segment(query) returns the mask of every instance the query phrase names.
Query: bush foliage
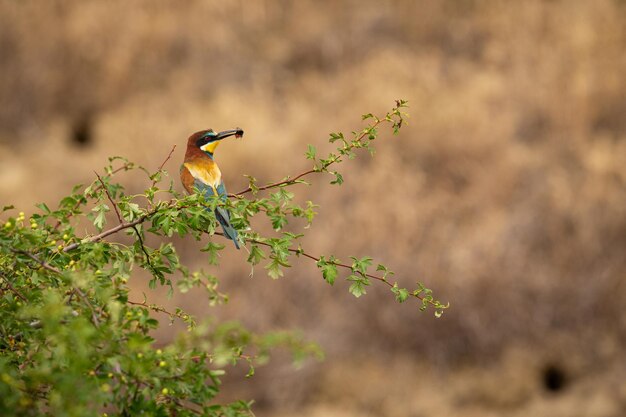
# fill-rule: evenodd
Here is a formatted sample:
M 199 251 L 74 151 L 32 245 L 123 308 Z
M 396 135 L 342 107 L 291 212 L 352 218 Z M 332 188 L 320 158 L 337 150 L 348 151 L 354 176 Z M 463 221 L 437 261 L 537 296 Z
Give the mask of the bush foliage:
M 288 347 L 296 361 L 322 354 L 319 348 L 294 333 L 278 332 L 257 335 L 236 323 L 205 319 L 198 321 L 181 308 L 170 310 L 130 291 L 129 282 L 141 270 L 148 272 L 150 288 L 166 287 L 170 292 L 204 291 L 211 307 L 227 301 L 227 296 L 219 291 L 218 278 L 201 270 L 192 270 L 182 263 L 170 238 L 175 234 L 206 242 L 202 249 L 209 264 L 219 265 L 219 254 L 225 247 L 213 210 L 219 204 L 232 212 L 231 220 L 248 252 L 247 262 L 253 266 L 261 264 L 272 279 L 281 278 L 296 257 L 312 260 L 330 286 L 339 278 L 349 281 L 349 290 L 356 298 L 365 295 L 373 281 L 387 286 L 398 303 L 416 299 L 421 310 L 432 307 L 438 317 L 446 307 L 434 298 L 431 291 L 421 284 L 412 289 L 403 288 L 392 278 L 393 272 L 369 257 L 353 257 L 344 263 L 332 255 L 312 256 L 299 243 L 303 235 L 282 231 L 289 222 L 298 218 L 310 225 L 316 213 L 315 203 L 295 204 L 291 187 L 317 174 L 331 175 L 331 184 L 342 185 L 343 177 L 335 168 L 362 148 L 373 152 L 372 144 L 385 124 L 390 126 L 395 134 L 402 126 L 406 102 L 400 100 L 386 116 L 363 115 L 367 126 L 348 137 L 341 133 L 332 133 L 329 140 L 337 150 L 322 158 L 310 144 L 305 157 L 314 164 L 309 170 L 263 186 L 249 175 L 249 186 L 227 200 L 205 199 L 201 194 L 179 195 L 170 179 L 168 187 L 161 188 L 168 174 L 163 169 L 174 149 L 154 173 L 116 156 L 89 187 L 78 186 L 53 209 L 39 203 L 38 212 L 27 219 L 23 211 L 10 217 L 13 207 L 4 207 L 0 235 L 0 415 L 81 416 L 85 415 L 148 416 L 188 415 L 227 416 L 251 415 L 249 400 L 226 404 L 219 402 L 220 380 L 227 367 L 243 361 L 249 368 L 248 376 L 252 376 L 256 365 L 266 362 L 272 347 Z M 187 331 L 179 333 L 171 343 L 158 348 L 152 335 L 164 313 L 172 321 L 183 321 Z M 126 194 L 123 185 L 115 181 L 116 173 L 133 170 L 148 176 L 148 187 L 142 194 Z M 251 228 L 251 220 L 258 215 L 267 217 L 276 233 L 266 237 Z M 77 231 L 89 222 L 96 230 L 92 235 L 81 236 Z M 158 236 L 158 247 L 145 243 L 148 236 Z

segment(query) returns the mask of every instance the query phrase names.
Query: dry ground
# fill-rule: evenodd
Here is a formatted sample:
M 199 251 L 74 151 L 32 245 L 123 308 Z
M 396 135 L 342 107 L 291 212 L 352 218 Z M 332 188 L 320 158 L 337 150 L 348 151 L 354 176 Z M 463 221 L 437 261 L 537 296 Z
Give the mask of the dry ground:
M 258 330 L 299 327 L 328 350 L 328 360 L 295 371 L 280 359 L 247 383 L 227 383 L 229 393 L 257 398 L 259 416 L 527 416 L 617 416 L 626 414 L 626 165 L 626 3 L 617 1 L 331 1 L 56 1 L 49 2 L 0 0 L 0 203 L 28 208 L 38 201 L 53 202 L 77 183 L 88 182 L 109 155 L 122 155 L 155 168 L 176 142 L 179 146 L 168 169 L 176 173 L 186 135 L 201 128 L 245 128 L 245 140 L 220 146 L 218 157 L 231 191 L 245 185 L 244 172 L 268 181 L 307 167 L 302 155 L 308 142 L 323 148 L 328 131 L 358 129 L 360 113 L 386 111 L 397 97 L 410 100 L 410 123 L 399 136 L 379 141 L 375 160 L 363 155 L 343 171 L 347 183 L 340 189 L 329 187 L 324 179 L 300 192 L 320 205 L 320 214 L 304 243 L 311 252 L 371 256 L 393 267 L 402 283 L 423 280 L 454 307 L 440 320 L 418 313 L 413 305 L 394 305 L 383 287 L 372 287 L 365 299 L 354 300 L 343 288 L 329 288 L 303 260 L 282 281 L 271 281 L 259 270 L 252 280 L 239 252 L 225 254 L 219 273 L 233 300 L 216 315 L 238 319 Z M 196 297 L 176 298 L 200 316 L 208 311 L 204 301 Z M 139 190 L 146 184 L 131 177 L 125 180 L 130 190 Z M 188 262 L 203 262 L 189 249 Z M 178 241 L 183 251 L 193 245 Z

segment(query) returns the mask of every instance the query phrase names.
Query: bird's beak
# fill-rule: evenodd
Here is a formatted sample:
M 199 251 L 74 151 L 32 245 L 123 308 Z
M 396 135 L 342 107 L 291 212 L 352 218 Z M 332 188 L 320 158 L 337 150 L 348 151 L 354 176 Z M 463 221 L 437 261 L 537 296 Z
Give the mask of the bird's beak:
M 242 137 L 244 133 L 245 132 L 241 129 L 237 128 L 237 129 L 223 131 L 218 133 L 217 136 L 217 140 L 221 140 L 223 139 L 234 135 L 236 137 Z

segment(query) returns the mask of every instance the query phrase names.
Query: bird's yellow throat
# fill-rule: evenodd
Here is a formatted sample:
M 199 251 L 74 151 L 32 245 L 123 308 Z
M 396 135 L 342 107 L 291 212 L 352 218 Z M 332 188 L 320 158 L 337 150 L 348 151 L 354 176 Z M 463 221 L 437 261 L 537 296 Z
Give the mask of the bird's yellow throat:
M 219 144 L 219 141 L 214 141 L 216 142 L 211 142 L 205 145 L 201 146 L 201 150 L 205 151 L 203 152 L 208 152 L 212 154 L 214 153 L 214 151 Z

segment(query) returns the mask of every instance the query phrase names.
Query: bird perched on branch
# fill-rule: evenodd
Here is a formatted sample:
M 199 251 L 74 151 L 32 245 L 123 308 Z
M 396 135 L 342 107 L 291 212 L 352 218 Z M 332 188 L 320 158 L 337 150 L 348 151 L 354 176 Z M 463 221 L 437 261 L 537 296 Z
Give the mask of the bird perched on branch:
M 214 152 L 221 140 L 231 136 L 242 137 L 244 132 L 238 128 L 217 133 L 210 129 L 197 132 L 191 135 L 188 139 L 184 162 L 180 170 L 181 182 L 188 193 L 194 193 L 194 188 L 203 193 L 206 198 L 216 195 L 225 200 L 227 197 L 227 193 L 220 170 L 214 159 Z M 237 249 L 239 249 L 238 236 L 237 232 L 230 223 L 230 214 L 228 210 L 222 207 L 216 207 L 215 212 L 216 218 L 223 228 L 225 236 L 233 241 Z

